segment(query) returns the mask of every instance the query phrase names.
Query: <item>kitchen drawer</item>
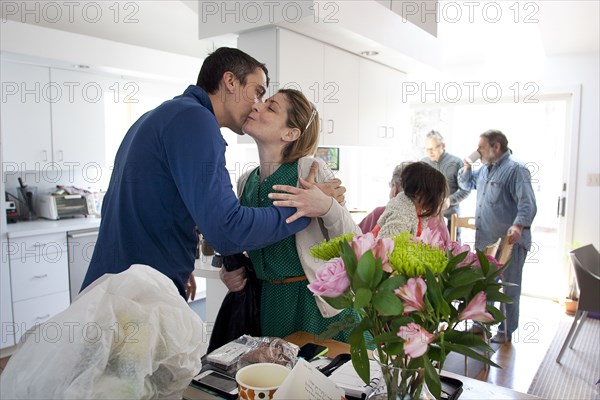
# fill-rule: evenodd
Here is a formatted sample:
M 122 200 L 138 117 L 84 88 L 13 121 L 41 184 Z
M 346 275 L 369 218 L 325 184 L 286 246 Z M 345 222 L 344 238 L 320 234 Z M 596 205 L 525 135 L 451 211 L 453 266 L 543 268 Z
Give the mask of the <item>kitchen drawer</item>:
M 62 253 L 48 254 L 39 258 L 34 256 L 21 259 L 11 259 L 10 264 L 12 291 L 13 302 L 19 301 L 52 293 L 61 292 L 69 289 L 69 279 L 67 258 L 67 252 Z
M 69 290 L 62 292 L 13 303 L 13 308 L 15 327 L 15 340 L 17 343 L 24 332 L 25 332 L 36 324 L 40 324 L 46 321 L 53 316 L 68 308 L 69 304 Z M 44 331 L 42 329 L 40 340 L 43 340 Z M 55 335 L 56 330 L 52 329 L 52 334 Z
M 10 260 L 17 259 L 23 259 L 31 257 L 39 259 L 55 258 L 54 256 L 48 257 L 58 253 L 67 254 L 67 250 L 66 233 L 54 233 L 52 234 L 39 235 L 17 238 L 9 238 L 6 251 Z

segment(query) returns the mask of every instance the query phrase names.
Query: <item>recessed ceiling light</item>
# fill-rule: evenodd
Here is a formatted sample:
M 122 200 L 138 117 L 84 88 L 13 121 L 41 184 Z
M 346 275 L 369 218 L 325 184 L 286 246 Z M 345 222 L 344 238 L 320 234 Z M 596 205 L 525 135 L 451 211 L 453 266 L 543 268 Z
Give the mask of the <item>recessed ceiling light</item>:
M 362 51 L 358 54 L 369 57 L 375 56 L 379 54 L 380 53 L 376 51 L 372 51 L 368 50 L 366 51 Z
M 79 64 L 76 64 L 72 65 L 74 68 L 79 69 L 87 69 L 91 68 L 87 65 Z

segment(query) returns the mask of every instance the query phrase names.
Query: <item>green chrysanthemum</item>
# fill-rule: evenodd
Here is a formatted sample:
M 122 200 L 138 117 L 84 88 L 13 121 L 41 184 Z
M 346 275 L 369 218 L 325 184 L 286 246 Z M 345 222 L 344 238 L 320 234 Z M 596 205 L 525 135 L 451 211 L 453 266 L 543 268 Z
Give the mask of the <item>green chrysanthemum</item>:
M 312 247 L 310 250 L 311 255 L 316 258 L 327 261 L 337 257 L 340 257 L 342 253 L 341 247 L 343 242 L 349 242 L 354 238 L 354 233 L 348 233 L 340 236 L 329 241 L 325 240 L 317 245 Z
M 445 254 L 442 250 L 420 242 L 411 242 L 412 235 L 408 232 L 403 232 L 394 237 L 394 249 L 389 257 L 389 261 L 395 271 L 407 277 L 421 276 L 425 276 L 425 268 L 428 268 L 433 274 L 437 274 L 441 272 L 446 268 L 448 261 Z

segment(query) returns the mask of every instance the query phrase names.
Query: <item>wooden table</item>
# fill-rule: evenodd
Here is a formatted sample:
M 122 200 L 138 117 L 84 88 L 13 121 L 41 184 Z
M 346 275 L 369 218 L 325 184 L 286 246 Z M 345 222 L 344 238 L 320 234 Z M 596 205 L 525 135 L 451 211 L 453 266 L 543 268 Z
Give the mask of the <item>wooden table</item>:
M 463 391 L 458 400 L 501 400 L 524 399 L 539 400 L 539 397 L 515 391 L 511 389 L 495 385 L 443 370 L 441 375 L 457 379 L 463 382 Z M 332 358 L 341 353 L 350 353 L 350 347 L 348 344 L 333 340 L 317 340 L 316 335 L 303 332 L 297 332 L 286 337 L 285 339 L 300 346 L 306 343 L 311 342 L 327 346 L 329 349 L 327 356 Z

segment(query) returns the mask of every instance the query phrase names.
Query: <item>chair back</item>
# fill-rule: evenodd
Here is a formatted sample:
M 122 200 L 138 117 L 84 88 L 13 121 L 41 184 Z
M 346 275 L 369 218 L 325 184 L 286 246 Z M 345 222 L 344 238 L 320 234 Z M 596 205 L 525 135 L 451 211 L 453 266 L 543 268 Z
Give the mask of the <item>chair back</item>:
M 489 245 L 488 245 L 484 251 L 484 254 L 487 255 L 494 257 L 495 257 L 498 250 L 501 242 L 501 238 L 498 238 L 498 240 L 496 242 Z
M 459 227 L 464 228 L 472 229 L 476 229 L 474 222 L 476 218 L 472 217 L 460 217 L 455 213 L 451 215 L 451 222 L 450 237 L 451 241 L 456 241 L 457 234 L 457 230 Z
M 504 240 L 498 260 L 498 261 L 501 265 L 505 265 L 509 260 L 511 256 L 514 244 L 509 244 L 509 240 L 508 242 L 509 237 L 507 234 L 504 239 Z
M 575 270 L 576 280 L 580 291 L 578 303 L 578 310 L 587 311 L 600 312 L 600 255 L 593 245 L 590 244 L 574 250 L 569 253 L 570 259 Z

